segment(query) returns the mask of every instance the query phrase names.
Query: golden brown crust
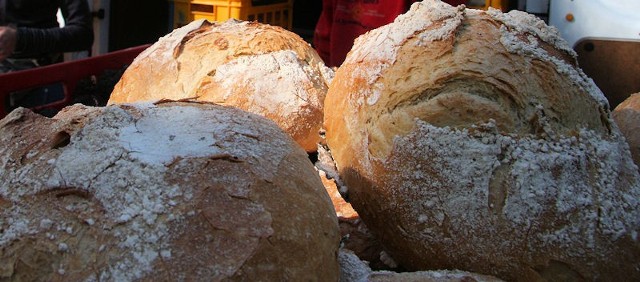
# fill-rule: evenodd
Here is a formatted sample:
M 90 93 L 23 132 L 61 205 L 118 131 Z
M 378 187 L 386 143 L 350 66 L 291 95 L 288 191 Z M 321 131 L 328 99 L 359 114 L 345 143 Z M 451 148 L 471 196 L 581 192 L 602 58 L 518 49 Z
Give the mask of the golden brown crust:
M 557 33 L 535 17 L 516 11 L 505 14 L 495 10 L 486 12 L 449 6 L 439 1 L 425 0 L 412 6 L 411 10 L 391 24 L 372 31 L 357 39 L 344 64 L 339 68 L 327 94 L 325 116 L 327 142 L 342 178 L 348 187 L 351 204 L 394 259 L 408 269 L 459 269 L 494 275 L 507 280 L 559 279 L 562 275 L 575 278 L 597 279 L 640 277 L 640 247 L 637 236 L 640 226 L 639 179 L 621 135 L 611 118 L 605 97 L 576 65 L 575 55 Z
M 235 108 L 195 103 L 161 103 L 157 105 L 117 106 L 90 108 L 78 105 L 66 108 L 54 118 L 48 119 L 22 109 L 13 112 L 0 122 L 0 139 L 8 145 L 1 148 L 0 196 L 0 279 L 56 281 L 112 280 L 117 281 L 146 280 L 269 280 L 336 281 L 338 276 L 337 251 L 340 237 L 336 217 L 330 200 L 306 153 L 271 121 Z
M 324 99 L 332 73 L 324 64 L 313 48 L 298 36 L 282 28 L 253 22 L 241 22 L 230 20 L 223 23 L 209 23 L 205 21 L 196 21 L 165 36 L 137 57 L 123 75 L 110 97 L 109 104 L 168 99 L 176 100 L 187 99 L 212 102 L 237 107 L 267 117 L 275 122 L 288 133 L 307 151 L 315 151 L 320 138 L 318 132 L 322 124 Z
M 413 118 L 428 120 L 432 125 L 465 128 L 478 122 L 487 122 L 492 118 L 501 132 L 525 134 L 544 134 L 538 118 L 554 119 L 551 130 L 568 136 L 584 126 L 603 133 L 608 130 L 608 121 L 602 118 L 600 112 L 603 105 L 580 87 L 575 87 L 573 78 L 562 72 L 553 64 L 510 51 L 500 40 L 506 41 L 505 26 L 497 19 L 486 13 L 452 9 L 435 19 L 427 26 L 406 38 L 395 46 L 394 56 L 386 58 L 361 59 L 376 46 L 370 43 L 352 50 L 351 58 L 340 68 L 330 91 L 335 93 L 325 101 L 332 106 L 325 114 L 337 116 L 327 120 L 339 118 L 344 109 L 360 111 L 358 119 L 368 118 L 367 124 L 375 124 L 377 128 L 369 128 L 372 134 L 368 147 L 379 156 L 386 156 L 391 148 L 384 140 L 391 140 L 394 135 L 404 135 L 413 128 Z M 555 47 L 530 34 L 514 30 L 515 36 L 527 38 L 548 49 Z M 433 33 L 439 29 L 449 32 L 442 40 L 428 41 L 423 34 Z M 374 42 L 390 35 L 384 32 L 394 32 L 387 29 L 363 37 Z M 563 51 L 555 50 L 548 58 L 565 62 L 567 54 L 553 56 Z M 538 107 L 545 108 L 544 114 L 538 111 Z M 347 92 L 350 99 L 341 99 Z M 567 67 L 576 63 L 574 59 Z
M 615 108 L 612 114 L 614 119 L 618 125 L 628 144 L 635 164 L 640 166 L 640 93 L 636 93 L 631 95 Z

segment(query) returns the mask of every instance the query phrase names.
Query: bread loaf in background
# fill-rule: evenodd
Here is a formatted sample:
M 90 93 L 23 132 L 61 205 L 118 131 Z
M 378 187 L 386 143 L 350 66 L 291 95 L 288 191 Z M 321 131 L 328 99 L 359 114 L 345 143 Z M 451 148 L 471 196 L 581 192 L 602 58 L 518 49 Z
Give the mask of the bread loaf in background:
M 0 281 L 218 281 L 222 280 L 273 281 L 337 281 L 339 274 L 337 254 L 340 235 L 333 207 L 317 173 L 304 151 L 274 123 L 262 117 L 230 107 L 193 103 L 118 105 L 101 108 L 92 108 L 78 105 L 66 108 L 51 120 L 21 108 L 0 120 L 0 139 L 4 144 L 0 151 Z
M 339 253 L 339 260 L 341 268 L 340 282 L 368 281 L 369 282 L 500 282 L 504 281 L 492 276 L 491 276 L 457 270 L 435 270 L 427 271 L 407 272 L 373 271 L 366 262 L 359 259 L 357 255 L 349 250 L 341 249 Z
M 197 21 L 175 30 L 159 40 L 134 60 L 115 87 L 109 100 L 109 104 L 149 101 L 153 102 L 161 99 L 206 101 L 240 108 L 266 117 L 274 121 L 308 152 L 315 151 L 320 138 L 319 132 L 323 119 L 323 104 L 329 82 L 334 72 L 326 67 L 314 49 L 299 36 L 282 28 L 254 22 L 229 20 L 222 23 L 210 23 L 206 21 Z
M 631 94 L 631 95 L 615 108 L 613 112 L 613 117 L 629 145 L 632 156 L 635 164 L 640 166 L 640 93 Z
M 349 189 L 350 203 L 395 261 L 408 270 L 456 269 L 492 275 L 502 279 L 523 281 L 629 280 L 640 280 L 640 245 L 637 238 L 640 225 L 640 196 L 639 177 L 623 137 L 612 118 L 604 95 L 577 66 L 575 54 L 555 30 L 534 16 L 521 12 L 482 11 L 450 6 L 437 0 L 426 0 L 412 5 L 410 11 L 389 24 L 359 37 L 331 83 L 325 104 L 326 137 L 341 178 Z

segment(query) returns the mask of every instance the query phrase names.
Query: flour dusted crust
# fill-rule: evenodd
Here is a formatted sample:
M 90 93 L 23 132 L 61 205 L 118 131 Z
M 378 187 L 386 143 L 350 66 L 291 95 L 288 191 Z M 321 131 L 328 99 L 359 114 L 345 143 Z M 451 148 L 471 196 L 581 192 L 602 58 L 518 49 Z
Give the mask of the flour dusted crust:
M 197 21 L 176 30 L 161 39 L 137 57 L 115 87 L 108 104 L 125 103 L 166 99 L 179 100 L 183 99 L 212 102 L 237 107 L 266 117 L 274 121 L 289 134 L 307 151 L 315 151 L 320 138 L 319 133 L 323 118 L 323 104 L 329 81 L 333 75 L 332 70 L 326 67 L 313 48 L 296 34 L 281 28 L 258 23 L 231 20 L 221 23 L 210 23 L 206 21 Z
M 360 216 L 396 261 L 409 270 L 440 269 L 457 269 L 493 275 L 506 280 L 569 279 L 606 280 L 640 279 L 640 245 L 637 240 L 640 227 L 640 196 L 639 177 L 620 131 L 610 116 L 606 99 L 591 80 L 577 67 L 575 54 L 554 30 L 535 17 L 521 12 L 480 11 L 450 6 L 439 1 L 426 0 L 413 5 L 408 13 L 397 18 L 394 23 L 369 32 L 357 39 L 345 62 L 338 70 L 327 94 L 325 113 L 326 138 L 341 177 L 349 189 L 349 199 Z
M 631 95 L 615 108 L 612 113 L 615 120 L 629 145 L 632 156 L 635 164 L 640 166 L 640 93 L 636 93 Z
M 339 253 L 339 260 L 341 268 L 340 282 L 360 281 L 381 282 L 473 282 L 499 282 L 504 281 L 492 276 L 491 276 L 457 270 L 440 270 L 426 271 L 408 272 L 372 271 L 365 261 L 359 260 L 358 256 L 349 250 L 341 249 Z
M 257 280 L 336 281 L 339 274 L 337 255 L 339 232 L 335 213 L 316 171 L 303 150 L 287 135 L 271 121 L 235 108 L 193 103 L 164 103 L 92 108 L 78 105 L 66 108 L 51 120 L 24 109 L 17 109 L 0 121 L 0 140 L 5 144 L 0 151 L 0 280 L 35 281 L 130 281 Z
M 503 282 L 503 280 L 496 278 L 492 276 L 456 270 L 436 270 L 432 271 L 404 272 L 399 273 L 393 272 L 383 272 L 385 271 L 373 272 L 369 276 L 367 281 L 374 282 L 400 282 L 398 281 L 407 282 Z

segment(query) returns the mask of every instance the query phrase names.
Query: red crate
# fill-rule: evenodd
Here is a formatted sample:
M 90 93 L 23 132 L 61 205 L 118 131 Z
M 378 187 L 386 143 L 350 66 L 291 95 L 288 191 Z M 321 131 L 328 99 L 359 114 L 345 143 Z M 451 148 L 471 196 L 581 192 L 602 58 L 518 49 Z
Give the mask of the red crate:
M 130 64 L 137 55 L 151 45 L 142 45 L 135 47 L 121 50 L 98 56 L 26 70 L 0 74 L 0 119 L 9 113 L 9 108 L 6 104 L 11 93 L 42 87 L 54 84 L 62 84 L 64 94 L 64 98 L 48 104 L 40 105 L 30 108 L 35 111 L 40 111 L 44 109 L 50 109 L 59 110 L 70 104 L 73 99 L 73 94 L 78 81 L 100 74 L 109 69 L 120 69 Z

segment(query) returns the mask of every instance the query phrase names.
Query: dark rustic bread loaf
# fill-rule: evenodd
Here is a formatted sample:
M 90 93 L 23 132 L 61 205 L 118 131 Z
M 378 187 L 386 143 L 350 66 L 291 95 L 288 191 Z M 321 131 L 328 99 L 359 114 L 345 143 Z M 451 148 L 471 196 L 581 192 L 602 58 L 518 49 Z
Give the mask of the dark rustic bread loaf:
M 0 121 L 0 139 L 4 144 L 0 150 L 0 280 L 29 281 L 216 281 L 221 280 L 336 281 L 339 274 L 337 258 L 339 231 L 333 207 L 317 173 L 304 151 L 274 123 L 262 117 L 231 107 L 194 103 L 162 103 L 91 108 L 78 105 L 66 108 L 51 120 L 24 109 L 17 109 Z

